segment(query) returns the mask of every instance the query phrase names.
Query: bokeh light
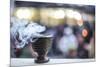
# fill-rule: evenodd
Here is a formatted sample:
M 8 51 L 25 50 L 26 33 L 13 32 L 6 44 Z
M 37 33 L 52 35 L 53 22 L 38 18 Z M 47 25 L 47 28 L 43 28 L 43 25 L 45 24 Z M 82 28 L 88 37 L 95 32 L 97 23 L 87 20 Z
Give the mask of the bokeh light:
M 66 17 L 70 18 L 74 18 L 74 14 L 72 13 L 75 12 L 71 9 L 67 9 L 66 12 Z
M 68 24 L 72 26 L 78 24 L 76 25 L 82 26 L 83 24 L 82 16 L 81 16 L 80 12 L 72 9 L 66 9 L 66 13 L 67 23 Z
M 59 10 L 53 11 L 50 13 L 49 12 L 49 16 L 50 16 L 56 19 L 63 19 L 65 16 L 64 10 L 60 9 Z
M 65 13 L 63 9 L 59 8 L 54 9 L 52 8 L 41 8 L 40 11 L 40 22 L 44 25 L 49 26 L 47 27 L 52 27 L 57 26 L 64 23 L 64 21 Z
M 20 19 L 30 19 L 32 16 L 32 11 L 28 9 L 21 9 L 21 8 L 16 11 L 16 16 Z
M 32 21 L 38 21 L 39 19 L 39 10 L 34 8 L 22 7 L 18 8 L 20 7 L 16 8 L 15 13 L 14 11 L 14 16 L 18 18 L 19 19 L 24 19 Z
M 85 29 L 82 30 L 82 35 L 83 37 L 87 37 L 88 33 L 89 32 Z

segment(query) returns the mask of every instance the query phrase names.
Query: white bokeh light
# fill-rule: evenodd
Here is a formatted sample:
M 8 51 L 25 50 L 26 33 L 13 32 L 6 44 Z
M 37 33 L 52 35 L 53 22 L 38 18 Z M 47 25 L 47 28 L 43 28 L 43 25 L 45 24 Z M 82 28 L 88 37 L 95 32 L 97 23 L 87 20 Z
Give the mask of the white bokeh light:
M 82 19 L 82 17 L 80 13 L 76 11 L 74 11 L 73 14 L 75 19 L 78 20 Z
M 30 19 L 32 15 L 32 14 L 31 10 L 27 9 L 21 9 L 21 8 L 16 11 L 16 16 L 20 19 Z
M 56 11 L 51 11 L 53 12 L 49 13 L 49 17 L 50 16 L 56 19 L 63 19 L 65 16 L 65 14 L 63 10 L 58 10 Z
M 66 12 L 66 16 L 69 18 L 74 18 L 74 11 L 70 9 L 69 8 Z

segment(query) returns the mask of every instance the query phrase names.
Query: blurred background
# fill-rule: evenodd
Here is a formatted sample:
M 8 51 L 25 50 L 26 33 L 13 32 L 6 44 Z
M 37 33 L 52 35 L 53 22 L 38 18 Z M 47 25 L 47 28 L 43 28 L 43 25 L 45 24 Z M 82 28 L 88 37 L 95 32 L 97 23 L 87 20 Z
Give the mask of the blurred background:
M 11 4 L 11 17 L 15 17 L 19 19 L 24 19 L 28 21 L 33 21 L 42 25 L 46 26 L 48 32 L 53 34 L 54 35 L 52 45 L 49 51 L 48 56 L 51 58 L 95 58 L 95 6 L 91 5 L 87 5 L 71 4 L 53 3 L 35 2 L 16 1 L 15 1 L 12 1 Z M 17 58 L 32 58 L 31 54 L 30 53 L 28 48 L 26 47 L 22 49 L 18 55 Z

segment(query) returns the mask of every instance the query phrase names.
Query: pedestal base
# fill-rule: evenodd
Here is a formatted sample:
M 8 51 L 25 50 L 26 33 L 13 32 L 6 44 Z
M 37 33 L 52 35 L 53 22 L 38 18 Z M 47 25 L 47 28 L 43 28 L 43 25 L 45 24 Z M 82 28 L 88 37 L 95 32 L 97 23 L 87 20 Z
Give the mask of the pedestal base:
M 39 59 L 35 60 L 35 63 L 45 63 L 49 62 L 49 59 L 46 59 L 42 60 Z

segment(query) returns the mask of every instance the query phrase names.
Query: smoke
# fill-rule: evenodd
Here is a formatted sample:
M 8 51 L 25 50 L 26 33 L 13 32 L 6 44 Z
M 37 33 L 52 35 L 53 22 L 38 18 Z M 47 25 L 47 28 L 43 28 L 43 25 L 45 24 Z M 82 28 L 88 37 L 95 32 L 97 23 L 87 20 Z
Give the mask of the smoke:
M 11 37 L 14 38 L 15 42 L 16 48 L 22 48 L 27 44 L 30 42 L 36 42 L 34 41 L 38 40 L 39 37 L 43 37 L 45 35 L 39 34 L 47 29 L 46 28 L 46 27 L 38 24 L 34 22 L 32 22 L 30 23 L 29 21 L 25 20 L 20 20 L 16 18 L 12 17 L 14 18 L 11 18 L 11 32 L 10 30 L 11 34 Z

